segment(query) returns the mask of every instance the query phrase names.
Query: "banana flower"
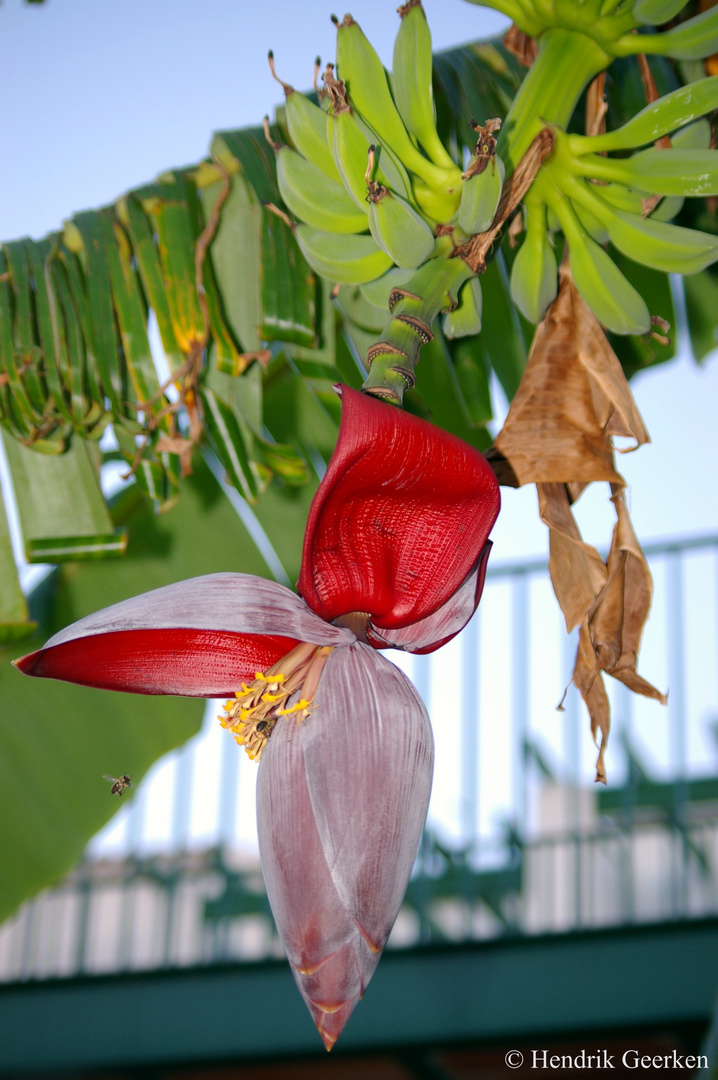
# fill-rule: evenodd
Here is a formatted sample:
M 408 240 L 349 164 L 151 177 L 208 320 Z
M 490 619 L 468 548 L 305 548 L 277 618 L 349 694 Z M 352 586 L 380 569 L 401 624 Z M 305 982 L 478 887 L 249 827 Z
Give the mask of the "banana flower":
M 495 476 L 480 453 L 459 439 L 387 404 L 342 386 L 342 418 L 337 446 L 309 513 L 297 594 L 278 583 L 239 573 L 214 574 L 162 587 L 85 617 L 53 636 L 43 648 L 15 662 L 24 674 L 131 692 L 228 698 L 220 721 L 260 764 L 256 797 L 260 853 L 271 909 L 298 986 L 327 1048 L 331 1049 L 373 974 L 404 896 L 426 816 L 433 770 L 433 742 L 426 709 L 407 677 L 378 651 L 390 647 L 422 653 L 438 648 L 466 625 L 480 599 L 499 497 Z

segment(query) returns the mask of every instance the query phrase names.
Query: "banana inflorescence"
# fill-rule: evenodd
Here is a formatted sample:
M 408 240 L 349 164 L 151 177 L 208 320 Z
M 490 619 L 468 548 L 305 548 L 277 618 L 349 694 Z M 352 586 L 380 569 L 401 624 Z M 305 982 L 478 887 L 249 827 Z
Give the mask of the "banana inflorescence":
M 510 288 L 513 301 L 527 320 L 538 322 L 557 293 L 557 251 L 567 250 L 577 286 L 604 326 L 619 334 L 648 334 L 654 324 L 645 302 L 610 255 L 610 247 L 640 264 L 666 272 L 695 273 L 718 259 L 718 237 L 672 224 L 686 198 L 718 195 L 718 159 L 705 116 L 718 107 L 718 77 L 706 78 L 654 101 L 621 128 L 589 137 L 564 133 L 578 92 L 614 56 L 636 51 L 634 28 L 647 21 L 666 22 L 683 6 L 678 0 L 636 0 L 631 13 L 606 0 L 586 0 L 597 19 L 585 21 L 582 83 L 561 93 L 555 81 L 565 67 L 566 49 L 576 46 L 575 27 L 561 25 L 578 17 L 572 4 L 554 5 L 553 23 L 525 29 L 542 35 L 539 56 L 506 118 L 471 120 L 477 141 L 463 172 L 442 142 L 436 124 L 432 87 L 431 35 L 420 0 L 402 5 L 390 79 L 379 57 L 352 16 L 334 20 L 337 30 L 336 66 L 327 64 L 317 104 L 284 83 L 289 147 L 273 141 L 280 194 L 293 220 L 297 242 L 311 268 L 335 284 L 358 287 L 362 305 L 391 310 L 380 340 L 369 351 L 367 389 L 401 401 L 402 388 L 413 385 L 413 367 L 421 347 L 432 335 L 433 320 L 443 311 L 446 337 L 478 334 L 482 318 L 480 278 L 454 255 L 472 237 L 496 229 L 506 170 L 497 148 L 514 171 L 544 116 L 554 127 L 555 149 L 524 198 L 525 237 L 511 264 Z M 715 18 L 711 15 L 660 34 L 675 56 L 704 53 L 713 40 Z M 655 37 L 639 36 L 647 51 L 659 51 Z M 390 285 L 394 275 L 415 271 L 401 286 Z M 539 83 L 553 89 L 550 102 Z
M 413 383 L 413 364 L 421 347 L 432 335 L 431 322 L 442 310 L 447 314 L 445 329 L 450 337 L 477 333 L 481 324 L 481 289 L 464 261 L 451 258 L 457 245 L 491 225 L 501 193 L 505 168 L 495 153 L 498 119 L 473 124 L 479 137 L 474 156 L 464 174 L 438 136 L 433 100 L 431 35 L 420 0 L 410 0 L 399 9 L 400 24 L 395 43 L 391 83 L 376 52 L 352 16 L 337 20 L 337 64 L 326 64 L 316 104 L 277 77 L 271 52 L 269 68 L 284 88 L 286 128 L 291 146 L 273 140 L 266 122 L 266 135 L 275 152 L 279 191 L 292 220 L 298 245 L 312 269 L 337 285 L 367 286 L 377 283 L 363 301 L 390 315 L 391 341 L 378 343 L 386 348 L 370 350 L 368 361 L 391 367 L 404 387 Z M 421 273 L 421 283 L 399 294 L 396 276 L 415 270 Z
M 710 124 L 700 117 L 718 108 L 718 77 L 711 77 L 675 91 L 650 104 L 621 128 L 588 138 L 555 130 L 556 150 L 538 176 L 525 202 L 527 224 L 525 240 L 514 261 L 511 277 L 512 298 L 526 318 L 537 323 L 556 293 L 557 270 L 553 247 L 559 229 L 567 240 L 570 263 L 577 286 L 601 323 L 618 334 L 643 334 L 651 331 L 652 319 L 644 302 L 605 249 L 608 244 L 633 261 L 666 273 L 695 274 L 718 259 L 718 235 L 671 224 L 686 198 L 718 195 L 718 152 L 710 147 Z

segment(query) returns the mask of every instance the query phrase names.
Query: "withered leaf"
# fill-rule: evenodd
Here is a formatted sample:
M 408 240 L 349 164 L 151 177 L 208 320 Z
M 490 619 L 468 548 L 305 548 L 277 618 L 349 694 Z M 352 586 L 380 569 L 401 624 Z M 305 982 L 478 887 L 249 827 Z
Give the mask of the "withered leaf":
M 649 439 L 621 366 L 600 325 L 576 289 L 567 265 L 563 265 L 559 273 L 560 283 L 558 295 L 537 328 L 525 371 L 504 425 L 495 442 L 495 447 L 511 464 L 520 484 L 532 482 L 585 483 L 597 480 L 622 483 L 614 467 L 611 436 L 633 437 L 636 447 Z
M 537 329 L 525 373 L 492 452 L 508 476 L 512 470 L 518 484 L 536 483 L 541 517 L 549 529 L 550 546 L 549 573 L 569 631 L 579 626 L 579 644 L 572 678 L 588 707 L 594 739 L 600 742 L 595 779 L 605 782 L 604 753 L 610 727 L 610 709 L 601 673 L 608 673 L 639 694 L 665 702 L 667 698 L 636 672 L 638 648 L 652 598 L 652 583 L 648 567 L 632 527 L 623 494 L 625 483 L 615 469 L 613 436 L 629 437 L 636 447 L 650 440 L 622 370 L 598 321 L 575 288 L 567 263 L 561 267 L 559 294 Z M 617 518 L 608 559 L 604 562 L 595 547 L 583 541 L 570 507 L 589 483 L 596 480 L 609 481 Z

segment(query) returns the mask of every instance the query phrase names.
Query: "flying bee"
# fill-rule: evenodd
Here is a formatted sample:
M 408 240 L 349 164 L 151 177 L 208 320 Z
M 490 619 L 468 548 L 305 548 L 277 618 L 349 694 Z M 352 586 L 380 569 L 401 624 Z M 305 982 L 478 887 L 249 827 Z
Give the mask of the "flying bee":
M 125 774 L 117 778 L 108 775 L 104 775 L 103 778 L 112 784 L 111 791 L 111 795 L 117 795 L 121 797 L 126 789 L 131 786 L 131 775 Z

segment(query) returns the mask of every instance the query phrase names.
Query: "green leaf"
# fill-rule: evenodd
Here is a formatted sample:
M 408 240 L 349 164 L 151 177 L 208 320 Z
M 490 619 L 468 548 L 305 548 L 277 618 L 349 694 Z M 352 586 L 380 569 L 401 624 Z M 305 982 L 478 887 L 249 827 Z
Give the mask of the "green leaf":
M 102 222 L 109 267 L 113 301 L 117 315 L 124 357 L 136 402 L 144 403 L 153 402 L 155 409 L 161 408 L 166 401 L 160 391 L 159 382 L 152 357 L 147 328 L 148 311 L 137 270 L 133 264 L 132 251 L 128 237 L 113 209 L 102 211 Z
M 493 411 L 489 378 L 489 366 L 485 350 L 480 336 L 473 338 L 464 338 L 447 342 L 462 397 L 472 426 L 483 427 L 493 418 Z
M 36 243 L 26 239 L 24 243 L 33 279 L 34 290 L 35 312 L 44 359 L 44 372 L 50 397 L 58 416 L 71 423 L 73 418 L 66 401 L 63 376 L 68 371 L 68 362 L 64 339 L 60 331 L 61 321 L 58 316 L 58 305 L 55 297 L 48 264 L 51 253 L 51 242 L 47 239 Z
M 125 395 L 125 381 L 115 323 L 110 273 L 101 211 L 87 211 L 75 215 L 65 234 L 66 243 L 79 246 L 85 272 L 85 282 L 89 319 L 86 328 L 86 343 L 88 350 L 88 362 L 95 365 L 101 387 L 110 400 L 114 414 L 122 417 Z M 77 235 L 81 240 L 81 246 L 77 241 Z
M 258 199 L 243 176 L 236 172 L 232 175 L 230 192 L 223 206 L 219 224 L 209 255 L 224 302 L 227 317 L 236 337 L 245 351 L 255 352 L 261 349 L 263 343 L 259 331 L 262 321 L 262 303 L 260 270 L 263 211 Z M 205 215 L 209 219 L 222 188 L 221 182 L 202 190 L 202 199 Z
M 163 348 L 171 370 L 175 370 L 182 365 L 184 358 L 174 331 L 159 255 L 151 227 L 138 199 L 131 194 L 118 201 L 117 207 L 118 217 L 128 231 L 134 256 L 147 299 L 155 315 Z
M 718 347 L 718 279 L 712 270 L 705 270 L 698 274 L 689 276 L 684 278 L 685 299 L 689 333 L 695 359 L 699 362 Z
M 220 271 L 214 255 L 214 249 L 223 247 L 222 235 L 233 217 L 247 207 L 247 193 L 251 194 L 251 216 L 244 214 L 243 233 L 249 225 L 256 230 L 251 242 L 258 259 L 250 263 L 246 246 L 236 249 L 232 277 L 233 287 L 255 287 L 254 277 L 261 289 L 259 332 L 261 339 L 287 342 L 309 347 L 315 343 L 315 280 L 295 241 L 291 230 L 275 215 L 265 210 L 263 204 L 280 202 L 273 154 L 260 127 L 216 133 L 212 143 L 212 153 L 234 177 L 240 171 L 246 185 L 238 200 L 229 199 L 223 210 L 219 231 L 213 246 L 213 259 L 223 295 L 228 296 L 227 279 Z M 245 349 L 252 348 L 242 338 Z M 226 249 L 223 262 L 227 262 Z
M 133 192 L 153 222 L 158 238 L 159 256 L 173 330 L 180 349 L 186 356 L 204 336 L 205 325 L 195 283 L 194 248 L 198 233 L 198 223 L 188 204 L 193 195 L 191 182 L 183 174 L 170 172 L 162 175 L 157 183 L 145 186 Z
M 526 364 L 527 350 L 517 310 L 511 301 L 508 284 L 508 277 L 502 252 L 498 252 L 481 277 L 481 283 L 483 300 L 481 341 L 489 361 L 510 403 L 517 389 Z
M 0 875 L 0 918 L 9 916 L 21 901 L 62 877 L 78 859 L 91 836 L 106 823 L 119 807 L 102 775 L 132 774 L 134 788 L 123 797 L 125 802 L 155 760 L 197 732 L 205 705 L 203 700 L 120 694 L 25 677 L 10 666 L 10 659 L 19 656 L 17 647 L 0 649 L 0 849 L 3 853 L 3 871 Z M 62 567 L 35 600 L 45 600 L 46 613 L 34 647 L 61 627 L 99 607 L 183 578 L 232 569 L 268 576 L 268 569 L 240 521 L 201 459 L 196 458 L 194 475 L 186 480 L 184 497 L 174 509 L 157 518 L 146 500 L 139 501 L 133 488 L 120 499 L 115 516 L 118 524 L 131 526 L 133 541 L 121 565 L 98 562 Z
M 250 459 L 242 432 L 235 414 L 225 402 L 209 388 L 204 388 L 200 392 L 204 421 L 213 448 L 223 466 L 227 471 L 230 482 L 248 501 L 255 501 L 259 493 L 256 470 Z
M 29 636 L 33 631 L 36 623 L 29 621 L 27 607 L 20 584 L 13 552 L 8 522 L 3 499 L 2 487 L 0 484 L 0 646 Z
M 477 138 L 468 124 L 472 118 L 482 123 L 491 118 L 504 118 L 508 112 L 515 94 L 526 72 L 498 39 L 464 46 L 434 54 L 433 61 L 437 126 L 442 140 L 447 147 L 455 143 L 460 154 L 461 148 L 473 149 Z
M 303 538 L 312 499 L 318 486 L 318 481 L 315 477 L 313 481 L 300 488 L 286 486 L 276 479 L 263 495 L 257 506 L 253 508 L 255 516 L 263 528 L 279 559 L 292 585 L 298 580 L 300 568 Z
M 669 344 L 665 346 L 649 336 L 622 335 L 608 334 L 609 340 L 621 363 L 628 378 L 638 371 L 670 359 L 675 355 L 677 334 L 675 313 L 668 274 L 636 263 L 611 248 L 611 257 L 624 275 L 645 300 L 651 315 L 664 319 L 669 325 L 670 329 L 667 333 Z
M 407 394 L 407 408 L 417 412 L 432 422 L 483 450 L 489 447 L 492 441 L 485 429 L 474 427 L 471 422 L 447 345 L 439 328 L 435 325 L 436 337 L 422 348 L 417 373 L 418 379 L 416 388 Z
M 106 558 L 123 554 L 127 543 L 126 532 L 115 530 L 99 486 L 99 478 L 91 459 L 91 448 L 86 443 L 74 438 L 69 449 L 61 455 L 47 456 L 22 446 L 6 434 L 5 446 L 16 498 L 26 557 L 29 562 L 45 563 L 81 559 Z
M 11 285 L 10 290 L 14 311 L 14 318 L 8 311 L 8 317 L 12 319 L 12 337 L 15 351 L 19 354 L 24 367 L 23 383 L 34 419 L 40 423 L 44 415 L 47 398 L 47 390 L 36 363 L 28 363 L 37 351 L 38 344 L 35 340 L 33 304 L 30 271 L 23 241 L 16 241 L 4 245 Z

